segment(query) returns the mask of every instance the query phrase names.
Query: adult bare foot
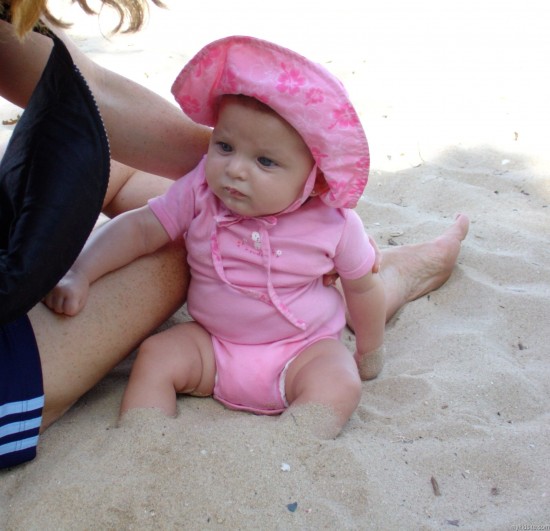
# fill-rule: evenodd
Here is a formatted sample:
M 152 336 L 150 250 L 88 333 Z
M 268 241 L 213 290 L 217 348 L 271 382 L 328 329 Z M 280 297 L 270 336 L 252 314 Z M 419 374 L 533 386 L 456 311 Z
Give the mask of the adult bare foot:
M 397 311 L 407 303 L 412 301 L 437 289 L 448 280 L 456 263 L 462 242 L 468 233 L 469 225 L 469 218 L 463 214 L 459 214 L 451 227 L 446 230 L 442 235 L 431 241 L 422 243 L 386 249 L 382 253 L 382 260 L 380 273 L 385 285 L 387 306 L 386 321 L 390 320 Z

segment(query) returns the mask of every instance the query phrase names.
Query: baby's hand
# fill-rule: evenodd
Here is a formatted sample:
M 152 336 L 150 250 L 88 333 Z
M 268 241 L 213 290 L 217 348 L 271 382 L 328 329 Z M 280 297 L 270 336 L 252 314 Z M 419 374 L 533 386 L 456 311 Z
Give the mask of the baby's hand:
M 76 271 L 70 270 L 59 282 L 53 290 L 45 297 L 43 302 L 54 312 L 71 316 L 78 314 L 85 305 L 88 297 L 89 285 L 89 281 L 83 274 Z
M 374 273 L 379 273 L 382 259 L 382 255 L 379 249 L 375 240 L 369 235 L 368 238 L 370 243 L 373 248 L 375 253 L 375 257 L 372 269 L 373 274 Z
M 381 347 L 371 352 L 363 354 L 360 354 L 356 351 L 354 355 L 359 371 L 360 376 L 363 381 L 376 378 L 381 371 L 384 365 L 385 347 L 381 345 Z

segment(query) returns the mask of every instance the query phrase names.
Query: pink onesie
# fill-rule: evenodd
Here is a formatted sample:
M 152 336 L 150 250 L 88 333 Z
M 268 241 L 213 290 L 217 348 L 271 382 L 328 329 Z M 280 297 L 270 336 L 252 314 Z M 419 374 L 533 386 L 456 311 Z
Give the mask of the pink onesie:
M 337 289 L 323 287 L 322 276 L 334 269 L 344 278 L 355 279 L 367 274 L 373 267 L 374 253 L 359 217 L 353 210 L 330 207 L 318 198 L 311 198 L 297 210 L 277 216 L 246 218 L 234 215 L 219 201 L 206 185 L 203 160 L 196 169 L 174 183 L 165 195 L 151 200 L 149 205 L 172 239 L 185 238 L 192 278 L 188 294 L 188 309 L 191 316 L 212 334 L 218 372 L 213 396 L 228 407 L 266 414 L 280 413 L 287 405 L 284 393 L 284 373 L 287 366 L 303 349 L 322 338 L 339 338 L 345 323 L 345 312 L 343 300 Z

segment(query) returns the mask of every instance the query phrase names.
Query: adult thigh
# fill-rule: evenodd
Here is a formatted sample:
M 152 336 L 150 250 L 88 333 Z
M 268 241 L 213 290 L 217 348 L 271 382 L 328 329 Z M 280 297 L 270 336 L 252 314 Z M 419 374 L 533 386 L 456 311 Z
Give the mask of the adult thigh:
M 45 397 L 42 430 L 56 420 L 77 400 L 100 380 L 184 302 L 188 283 L 188 274 L 184 250 L 180 242 L 169 246 L 154 254 L 140 259 L 129 265 L 100 279 L 92 285 L 86 307 L 75 317 L 59 316 L 40 304 L 33 308 L 29 315 L 35 334 L 41 358 Z

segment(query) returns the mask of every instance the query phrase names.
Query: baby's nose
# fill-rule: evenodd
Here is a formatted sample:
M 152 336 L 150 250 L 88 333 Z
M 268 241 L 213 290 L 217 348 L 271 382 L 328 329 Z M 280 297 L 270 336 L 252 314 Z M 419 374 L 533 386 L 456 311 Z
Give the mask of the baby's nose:
M 247 174 L 246 163 L 243 157 L 236 155 L 232 156 L 226 168 L 227 173 L 231 178 L 236 179 L 242 180 L 246 178 Z

